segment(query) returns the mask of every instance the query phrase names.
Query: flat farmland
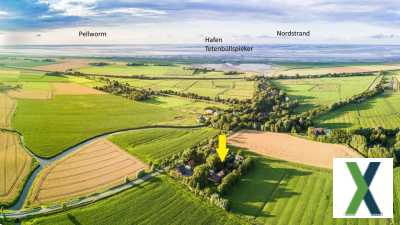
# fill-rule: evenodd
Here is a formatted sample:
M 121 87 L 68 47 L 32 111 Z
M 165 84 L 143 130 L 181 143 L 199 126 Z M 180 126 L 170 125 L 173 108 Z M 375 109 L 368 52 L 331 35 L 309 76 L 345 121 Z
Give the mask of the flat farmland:
M 105 75 L 118 75 L 125 76 L 134 75 L 157 76 L 191 76 L 193 72 L 192 70 L 187 70 L 182 66 L 178 65 L 166 66 L 155 66 L 151 65 L 141 66 L 133 66 L 119 65 L 113 64 L 115 65 L 99 66 L 91 66 L 78 69 L 77 71 L 84 73 L 90 74 Z
M 217 97 L 224 98 L 235 98 L 242 99 L 251 98 L 254 92 L 254 81 L 236 80 L 232 80 L 228 79 L 224 80 L 174 80 L 171 79 L 165 80 L 154 80 L 132 79 L 117 79 L 123 82 L 127 82 L 132 86 L 145 89 L 148 88 L 156 90 L 172 90 L 182 92 L 188 92 L 195 93 L 202 96 L 208 96 L 213 98 Z
M 255 161 L 254 167 L 244 176 L 240 178 L 239 182 L 235 185 L 227 196 L 231 203 L 231 212 L 256 224 L 291 225 L 299 225 L 322 224 L 326 225 L 341 224 L 377 225 L 392 224 L 391 219 L 332 219 L 332 173 L 327 170 L 321 170 L 289 163 L 285 161 L 274 159 L 261 157 L 252 153 L 246 153 L 254 157 Z
M 11 128 L 11 119 L 14 111 L 16 107 L 16 101 L 7 96 L 7 95 L 0 93 L 0 128 Z
M 56 71 L 63 72 L 69 69 L 78 69 L 83 67 L 87 67 L 90 60 L 84 59 L 64 59 L 66 60 L 61 60 L 54 63 L 48 65 L 44 65 L 36 66 L 35 69 L 47 71 Z
M 66 225 L 87 224 L 106 225 L 115 224 L 122 225 L 141 224 L 146 225 L 169 224 L 199 224 L 234 225 L 245 224 L 239 218 L 201 200 L 195 196 L 173 180 L 165 176 L 156 177 L 136 187 L 114 196 L 90 205 L 71 210 L 61 213 L 39 218 L 24 221 L 23 225 Z
M 372 99 L 363 102 L 359 104 L 353 104 L 347 105 L 337 110 L 333 111 L 318 118 L 315 122 L 320 126 L 330 128 L 343 128 L 372 127 L 396 128 L 400 126 L 400 93 L 396 92 L 387 92 L 384 94 Z
M 400 65 L 398 64 L 378 64 L 376 65 L 358 65 L 344 66 L 322 67 L 297 68 L 286 69 L 282 69 L 277 71 L 274 71 L 273 75 L 276 76 L 282 74 L 290 76 L 296 76 L 297 74 L 302 75 L 318 75 L 332 73 L 349 73 L 376 72 L 386 70 L 398 70 L 400 69 Z
M 17 198 L 25 180 L 31 171 L 32 167 L 32 159 L 28 153 L 26 153 L 20 144 L 18 136 L 14 134 L 6 132 L 0 132 L 0 199 L 0 205 L 4 204 L 6 205 L 12 202 Z
M 83 147 L 70 155 L 51 165 L 41 172 L 30 194 L 29 202 L 33 205 L 48 203 L 85 195 L 98 191 L 107 189 L 118 184 L 122 184 L 126 178 L 135 178 L 138 171 L 147 167 L 147 166 L 118 147 L 106 139 L 99 139 Z
M 55 83 L 53 84 L 54 94 L 57 95 L 80 95 L 93 94 L 97 95 L 101 94 L 105 94 L 105 92 L 102 92 L 95 89 L 83 86 L 79 84 L 71 83 Z
M 41 156 L 46 157 L 51 157 L 67 148 L 80 142 L 86 139 L 105 132 L 131 127 L 135 127 L 149 125 L 167 121 L 172 119 L 177 114 L 174 111 L 153 105 L 144 103 L 131 101 L 124 98 L 106 94 L 108 95 L 60 95 L 48 100 L 35 100 L 25 99 L 19 100 L 13 121 L 13 126 L 24 135 L 24 139 L 27 146 Z
M 106 132 L 115 131 L 121 129 L 160 124 L 190 125 L 197 124 L 196 119 L 199 114 L 203 112 L 205 107 L 215 105 L 214 103 L 198 102 L 180 98 L 165 97 L 156 99 L 146 102 L 137 102 L 121 97 L 106 94 L 102 95 L 57 95 L 48 100 L 40 100 L 22 99 L 18 100 L 17 108 L 13 120 L 12 126 L 24 135 L 24 139 L 27 146 L 37 154 L 44 157 L 51 157 L 76 144 L 86 139 Z
M 283 160 L 311 166 L 332 169 L 332 162 L 334 158 L 358 157 L 362 157 L 360 154 L 348 147 L 343 145 L 323 143 L 292 136 L 288 134 L 268 132 L 264 132 L 247 130 L 242 130 L 229 136 L 229 144 L 248 149 L 259 154 Z
M 358 76 L 356 77 L 330 78 L 300 79 L 276 80 L 274 82 L 277 86 L 285 91 L 291 97 L 299 101 L 300 105 L 296 110 L 299 112 L 303 112 L 318 106 L 331 104 L 340 100 L 343 100 L 366 90 L 372 83 L 377 76 Z
M 163 96 L 159 96 L 152 99 L 143 102 L 148 104 L 160 107 L 164 109 L 169 110 L 176 112 L 176 115 L 173 116 L 173 120 L 162 122 L 162 124 L 167 125 L 193 125 L 198 124 L 197 119 L 199 115 L 203 114 L 206 108 L 213 107 L 221 109 L 226 109 L 230 106 L 220 103 L 191 99 L 175 96 L 171 96 L 167 97 Z
M 28 68 L 40 66 L 49 65 L 55 63 L 55 62 L 48 61 L 44 58 L 34 58 L 16 57 L 0 57 L 0 64 L 8 66 L 12 66 Z
M 194 146 L 200 142 L 218 134 L 217 130 L 210 128 L 187 129 L 167 128 L 159 128 L 155 129 L 150 129 L 131 131 L 111 136 L 108 138 L 113 142 L 131 154 L 146 162 L 161 160 L 170 156 L 173 154 L 182 152 L 187 149 Z

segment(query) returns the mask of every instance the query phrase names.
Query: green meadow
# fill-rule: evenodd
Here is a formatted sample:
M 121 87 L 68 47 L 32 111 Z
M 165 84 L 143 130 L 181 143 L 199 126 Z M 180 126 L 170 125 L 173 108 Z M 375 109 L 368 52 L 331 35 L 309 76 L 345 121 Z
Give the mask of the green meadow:
M 216 104 L 190 100 L 176 97 L 161 97 L 145 102 L 137 102 L 121 97 L 106 94 L 104 95 L 55 96 L 51 99 L 45 100 L 41 100 L 19 99 L 14 117 L 13 116 L 12 126 L 24 135 L 24 140 L 27 146 L 38 155 L 45 157 L 51 157 L 72 146 L 86 139 L 103 133 L 126 128 L 132 128 L 150 125 L 162 124 L 179 125 L 197 125 L 197 116 L 203 112 L 206 107 L 213 106 Z
M 326 225 L 337 224 L 347 224 L 362 225 L 377 224 L 375 225 L 391 224 L 391 220 L 387 219 L 332 219 L 332 176 L 331 171 L 298 165 L 275 159 L 261 157 L 249 152 L 256 160 L 254 167 L 244 176 L 240 180 L 227 196 L 231 202 L 231 211 L 247 221 L 251 221 L 257 224 L 290 225 L 299 225 L 322 224 Z
M 142 126 L 155 124 L 167 121 L 173 119 L 178 113 L 172 110 L 166 109 L 149 104 L 130 101 L 124 98 L 110 95 L 84 95 L 80 96 L 56 96 L 48 100 L 34 100 L 22 99 L 18 101 L 17 108 L 13 120 L 13 127 L 23 134 L 26 145 L 37 154 L 44 157 L 50 157 L 62 151 L 67 148 L 93 136 L 106 132 L 125 128 Z
M 186 92 L 195 93 L 199 95 L 204 96 L 226 98 L 235 98 L 242 99 L 251 98 L 253 94 L 254 90 L 254 81 L 249 81 L 233 79 L 209 80 L 186 80 L 182 79 L 154 80 L 132 79 L 116 79 L 124 83 L 126 82 L 135 87 L 147 89 L 148 88 L 155 90 L 170 90 L 182 92 Z
M 187 129 L 165 128 L 150 129 L 133 131 L 126 132 L 109 137 L 110 140 L 141 160 L 148 163 L 151 161 L 161 160 L 173 154 L 181 152 L 189 148 L 194 146 L 200 142 L 218 134 L 217 130 L 210 128 Z
M 330 78 L 297 79 L 279 80 L 273 81 L 277 86 L 289 94 L 289 96 L 299 101 L 300 105 L 297 109 L 298 112 L 303 112 L 318 106 L 331 104 L 338 101 L 343 100 L 366 90 L 374 80 L 376 76 L 358 76 L 354 77 Z
M 352 104 L 344 106 L 339 109 L 323 115 L 316 120 L 317 124 L 322 127 L 333 128 L 348 128 L 369 127 L 373 127 L 396 128 L 400 126 L 400 92 L 394 92 L 386 91 L 386 93 L 358 104 Z
M 141 224 L 145 225 L 174 224 L 178 225 L 187 224 L 200 224 L 227 225 L 244 224 L 240 219 L 206 202 L 199 199 L 179 184 L 167 177 L 161 176 L 150 180 L 136 187 L 109 198 L 90 205 L 57 214 L 30 220 L 23 223 L 25 225 L 75 225 L 80 224 L 84 225 L 88 224 L 105 225 L 117 224 L 122 225 Z
M 50 62 L 45 60 L 47 59 L 43 58 L 33 58 L 15 57 L 0 57 L 0 66 L 3 65 L 13 67 L 29 68 L 31 67 L 42 66 L 57 63 L 55 62 Z
M 156 66 L 152 65 L 138 66 L 114 65 L 109 65 L 105 66 L 92 66 L 79 69 L 78 71 L 83 73 L 103 75 L 120 75 L 125 76 L 134 75 L 157 76 L 187 76 L 192 75 L 192 70 L 187 70 L 182 66 L 178 66 L 174 65 L 170 66 Z

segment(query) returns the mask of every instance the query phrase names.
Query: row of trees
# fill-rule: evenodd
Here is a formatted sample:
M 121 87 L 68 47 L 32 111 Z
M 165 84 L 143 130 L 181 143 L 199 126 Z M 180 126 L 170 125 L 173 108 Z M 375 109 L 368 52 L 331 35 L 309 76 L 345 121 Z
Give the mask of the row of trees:
M 22 88 L 22 84 L 12 85 L 5 84 L 1 82 L 0 83 L 0 93 L 4 93 L 8 91 L 15 90 L 23 89 Z
M 98 86 L 94 87 L 95 89 L 106 92 L 116 95 L 125 97 L 133 100 L 140 101 L 146 100 L 151 98 L 153 95 L 157 94 L 157 93 L 149 89 L 150 90 L 139 89 L 132 87 L 127 83 L 122 83 L 118 81 L 106 79 L 107 78 L 102 78 L 104 79 L 102 80 L 106 82 L 106 85 L 99 87 Z
M 270 78 L 273 79 L 303 79 L 318 78 L 341 77 L 360 76 L 371 76 L 375 74 L 372 72 L 359 72 L 357 73 L 332 73 L 322 74 L 308 75 L 304 75 L 296 74 L 295 76 L 291 75 L 278 74 L 280 75 L 273 77 Z
M 318 141 L 330 143 L 335 143 L 344 144 L 349 146 L 356 150 L 361 154 L 367 157 L 374 158 L 389 158 L 393 157 L 395 161 L 395 164 L 397 164 L 400 154 L 400 129 L 385 129 L 381 127 L 373 128 L 361 128 L 349 130 L 343 129 L 337 129 L 331 130 L 328 134 L 320 135 L 316 135 L 313 131 L 313 127 L 308 128 L 308 136 L 313 139 Z
M 169 90 L 162 90 L 158 91 L 158 93 L 166 95 L 173 95 L 187 98 L 194 99 L 209 101 L 213 101 L 226 104 L 233 104 L 231 105 L 238 104 L 243 104 L 250 103 L 251 100 L 250 99 L 244 100 L 240 100 L 236 98 L 222 98 L 218 97 L 218 96 L 214 98 L 207 96 L 202 96 L 195 93 L 189 92 L 182 92 L 171 90 L 167 89 Z

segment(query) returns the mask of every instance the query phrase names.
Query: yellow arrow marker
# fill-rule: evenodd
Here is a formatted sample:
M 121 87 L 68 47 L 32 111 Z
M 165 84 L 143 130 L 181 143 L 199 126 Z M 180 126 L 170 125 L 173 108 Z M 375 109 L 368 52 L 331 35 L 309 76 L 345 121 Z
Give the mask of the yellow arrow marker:
M 219 135 L 219 145 L 217 149 L 218 156 L 219 156 L 222 162 L 224 161 L 229 151 L 229 150 L 226 146 L 226 135 L 222 134 L 223 135 Z

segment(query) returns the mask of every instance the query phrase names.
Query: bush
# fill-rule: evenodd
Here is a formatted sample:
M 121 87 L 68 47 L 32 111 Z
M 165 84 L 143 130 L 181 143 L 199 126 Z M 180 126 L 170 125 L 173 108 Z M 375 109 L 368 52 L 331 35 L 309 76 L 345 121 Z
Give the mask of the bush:
M 361 135 L 353 135 L 350 142 L 350 146 L 355 149 L 359 152 L 364 155 L 368 155 L 368 150 L 367 141 L 366 137 L 365 137 Z
M 237 170 L 233 170 L 233 171 L 223 178 L 221 183 L 217 188 L 219 193 L 223 194 L 227 193 L 228 190 L 232 187 L 234 183 L 236 183 L 238 179 L 240 176 L 239 172 Z
M 138 179 L 143 177 L 147 174 L 146 173 L 144 169 L 142 169 L 138 171 L 136 175 L 136 176 Z

